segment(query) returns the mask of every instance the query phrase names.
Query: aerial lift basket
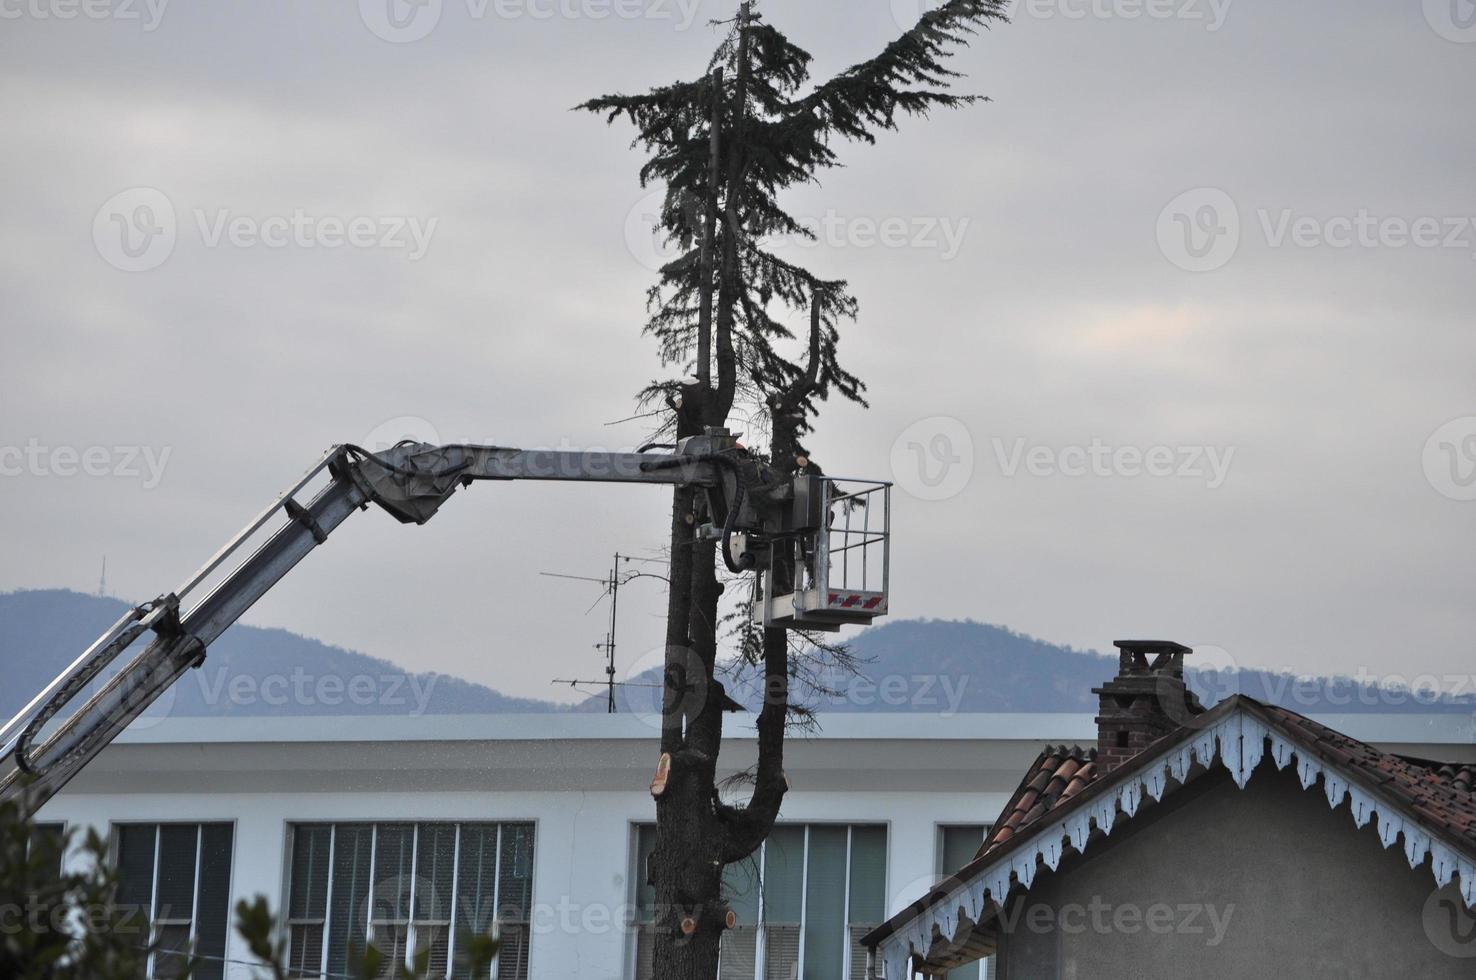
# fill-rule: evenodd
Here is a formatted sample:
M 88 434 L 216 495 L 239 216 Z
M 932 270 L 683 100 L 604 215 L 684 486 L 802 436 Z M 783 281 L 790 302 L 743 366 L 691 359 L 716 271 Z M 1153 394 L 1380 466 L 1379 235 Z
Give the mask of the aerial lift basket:
M 835 631 L 848 624 L 868 624 L 888 611 L 891 483 L 882 481 L 816 476 L 796 479 L 795 502 L 797 523 L 814 531 L 776 544 L 777 553 L 758 583 L 758 593 L 752 606 L 755 625 Z M 784 565 L 793 569 L 793 589 L 784 588 Z

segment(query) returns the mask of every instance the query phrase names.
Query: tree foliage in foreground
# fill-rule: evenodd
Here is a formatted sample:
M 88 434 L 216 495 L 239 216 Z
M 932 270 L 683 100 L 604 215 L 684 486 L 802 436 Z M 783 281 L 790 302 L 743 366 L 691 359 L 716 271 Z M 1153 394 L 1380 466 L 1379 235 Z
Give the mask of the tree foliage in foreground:
M 155 954 L 155 975 L 164 975 L 158 957 L 170 956 L 168 975 L 183 980 L 197 972 L 201 961 L 187 951 L 166 950 L 152 939 L 147 910 L 118 903 L 118 877 L 107 858 L 107 845 L 95 830 L 89 829 L 81 848 L 81 860 L 70 864 L 83 870 L 64 870 L 64 858 L 74 834 L 42 832 L 30 817 L 29 804 L 24 800 L 0 802 L 0 976 L 9 980 L 136 980 L 147 975 L 150 953 Z M 236 905 L 236 928 L 259 963 L 258 974 L 280 980 L 302 975 L 289 970 L 286 932 L 262 895 Z M 373 944 L 349 950 L 349 976 L 355 980 L 430 980 L 430 950 L 421 951 L 409 967 L 400 962 L 387 969 L 386 954 Z M 458 937 L 457 975 L 488 976 L 500 944 L 486 934 Z
M 106 844 L 95 831 L 90 830 L 82 847 L 89 858 L 87 871 L 63 871 L 63 859 L 71 835 L 40 832 L 29 818 L 26 801 L 0 801 L 0 976 L 17 980 L 135 980 L 144 975 L 150 950 L 148 923 L 140 911 L 116 905 L 117 879 L 105 862 Z

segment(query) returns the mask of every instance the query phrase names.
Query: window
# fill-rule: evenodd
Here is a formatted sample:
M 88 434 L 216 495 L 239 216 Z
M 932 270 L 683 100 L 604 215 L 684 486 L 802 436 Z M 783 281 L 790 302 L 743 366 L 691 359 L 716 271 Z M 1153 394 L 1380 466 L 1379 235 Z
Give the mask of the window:
M 738 922 L 722 936 L 718 980 L 863 980 L 867 957 L 858 940 L 884 919 L 886 878 L 886 827 L 878 825 L 777 825 L 758 853 L 724 869 L 724 895 Z M 645 876 L 646 863 L 654 846 L 655 827 L 647 825 L 637 828 L 635 880 L 637 916 L 634 973 L 636 980 L 648 980 L 652 975 L 655 895 Z
M 982 844 L 989 829 L 987 824 L 940 826 L 939 857 L 940 864 L 938 870 L 940 877 L 956 872 L 973 860 Z M 951 970 L 947 975 L 948 980 L 993 980 L 995 967 L 994 956 Z
M 233 829 L 230 823 L 116 824 L 114 831 L 115 851 L 119 876 L 118 902 L 121 907 L 138 909 L 148 917 L 153 931 L 150 941 L 158 946 L 148 963 L 149 977 L 168 978 L 181 975 L 191 949 L 201 962 L 192 976 L 206 980 L 222 980 L 228 926 Z
M 48 864 L 47 871 L 58 880 L 62 877 L 66 843 L 65 825 L 61 823 L 38 823 L 33 825 L 31 838 L 27 846 L 28 857 L 39 847 L 43 848 L 42 852 L 56 859 L 54 864 Z
M 454 968 L 463 937 L 496 931 L 503 942 L 496 966 L 498 980 L 527 980 L 534 832 L 532 823 L 343 823 L 293 825 L 291 834 L 288 908 L 289 966 L 294 976 L 307 977 L 348 973 L 349 951 L 373 942 L 386 956 L 383 977 L 393 977 L 395 965 L 429 949 L 431 976 L 460 980 L 474 980 L 466 970 Z

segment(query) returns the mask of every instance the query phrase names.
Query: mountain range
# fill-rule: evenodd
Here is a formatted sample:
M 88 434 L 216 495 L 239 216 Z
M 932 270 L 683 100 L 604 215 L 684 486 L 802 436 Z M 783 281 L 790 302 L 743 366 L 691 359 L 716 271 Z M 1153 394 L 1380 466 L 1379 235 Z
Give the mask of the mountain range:
M 993 625 L 957 620 L 901 620 L 868 629 L 847 642 L 855 670 L 821 666 L 801 698 L 819 712 L 908 712 L 938 714 L 978 712 L 1062 712 L 1094 714 L 1098 705 L 1091 689 L 1114 676 L 1117 658 L 1054 644 Z M 181 678 L 153 711 L 178 716 L 266 716 L 590 712 L 606 710 L 603 693 L 571 707 L 544 700 L 513 697 L 451 675 L 408 671 L 397 664 L 278 629 L 235 625 L 212 646 L 204 665 Z M 9 718 L 129 609 L 127 602 L 64 590 L 34 590 L 0 594 L 0 660 L 6 676 L 0 688 L 0 718 Z M 1298 679 L 1289 674 L 1237 668 L 1220 662 L 1217 670 L 1188 671 L 1190 685 L 1210 704 L 1236 691 L 1305 713 L 1476 713 L 1476 696 L 1432 698 L 1344 678 Z M 618 710 L 652 711 L 659 697 L 660 670 L 629 677 L 617 691 Z M 737 669 L 723 679 L 733 699 L 751 709 L 758 703 L 759 686 L 753 673 Z

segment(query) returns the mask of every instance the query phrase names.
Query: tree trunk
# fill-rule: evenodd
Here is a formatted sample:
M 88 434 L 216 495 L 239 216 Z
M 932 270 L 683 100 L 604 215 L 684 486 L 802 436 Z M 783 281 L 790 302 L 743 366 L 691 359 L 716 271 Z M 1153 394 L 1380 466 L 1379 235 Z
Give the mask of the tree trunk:
M 669 597 L 662 752 L 671 759 L 665 788 L 657 798 L 657 827 L 650 874 L 657 901 L 653 972 L 656 980 L 716 980 L 720 942 L 728 913 L 722 897 L 723 854 L 727 838 L 717 807 L 716 768 L 721 741 L 725 691 L 714 675 L 717 652 L 718 609 L 723 588 L 716 575 L 716 543 L 694 540 L 694 529 L 705 521 L 700 496 L 688 488 L 675 492 L 672 531 L 672 589 Z M 703 244 L 704 285 L 699 314 L 698 358 L 715 352 L 718 386 L 711 388 L 708 363 L 699 364 L 698 383 L 687 387 L 678 417 L 678 436 L 699 434 L 705 426 L 724 426 L 735 396 L 737 367 L 732 335 L 738 286 L 736 181 L 731 160 L 724 190 L 723 233 L 715 240 L 719 184 L 717 128 L 722 124 L 720 95 L 713 102 L 710 178 Z M 740 11 L 739 65 L 729 126 L 739 132 L 746 98 L 749 5 Z M 711 287 L 712 265 L 721 261 L 715 310 Z M 730 157 L 736 159 L 737 138 L 729 135 Z
M 713 859 L 714 834 L 708 818 L 716 755 L 703 753 L 697 734 L 711 723 L 705 718 L 708 668 L 694 636 L 694 609 L 702 606 L 703 567 L 711 573 L 714 553 L 710 542 L 695 542 L 695 530 L 701 519 L 699 494 L 688 486 L 674 491 L 671 527 L 671 556 L 663 698 L 661 753 L 671 759 L 665 785 L 656 799 L 657 833 L 649 868 L 636 870 L 648 878 L 656 893 L 654 976 L 660 980 L 711 980 L 716 977 L 720 924 L 714 928 L 702 906 L 720 893 L 720 866 Z M 677 437 L 700 433 L 709 392 L 703 383 L 686 387 L 678 412 Z

